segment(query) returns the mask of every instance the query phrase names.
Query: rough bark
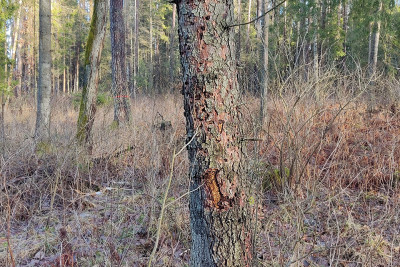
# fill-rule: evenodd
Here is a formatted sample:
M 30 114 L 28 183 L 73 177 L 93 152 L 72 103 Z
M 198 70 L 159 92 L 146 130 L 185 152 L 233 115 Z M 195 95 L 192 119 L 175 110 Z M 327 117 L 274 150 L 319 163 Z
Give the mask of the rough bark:
M 97 92 L 99 77 L 99 69 L 101 56 L 105 37 L 107 28 L 107 23 L 109 3 L 107 0 L 95 0 L 93 10 L 90 29 L 87 41 L 85 56 L 85 83 L 83 87 L 78 122 L 77 139 L 80 144 L 87 144 L 90 152 L 91 152 L 92 146 L 91 131 L 93 124 L 96 111 Z
M 183 0 L 178 3 L 178 18 L 181 62 L 183 75 L 184 113 L 186 118 L 187 140 L 193 140 L 188 147 L 190 166 L 191 191 L 190 198 L 190 209 L 192 244 L 191 255 L 191 266 L 250 266 L 252 258 L 252 237 L 250 227 L 250 209 L 245 176 L 243 172 L 240 128 L 239 93 L 235 56 L 235 30 L 227 25 L 233 25 L 233 0 L 210 0 L 195 2 L 188 0 Z
M 125 51 L 125 26 L 123 14 L 123 0 L 110 0 L 110 23 L 112 58 L 112 88 L 114 100 L 114 121 L 118 124 L 129 121 L 130 119 L 130 109 L 129 98 L 127 90 L 126 63 L 125 65 L 126 58 Z
M 50 134 L 50 108 L 51 86 L 51 0 L 40 0 L 39 5 L 39 77 L 37 97 L 37 113 L 35 134 L 35 138 L 41 140 L 45 140 L 49 138 Z

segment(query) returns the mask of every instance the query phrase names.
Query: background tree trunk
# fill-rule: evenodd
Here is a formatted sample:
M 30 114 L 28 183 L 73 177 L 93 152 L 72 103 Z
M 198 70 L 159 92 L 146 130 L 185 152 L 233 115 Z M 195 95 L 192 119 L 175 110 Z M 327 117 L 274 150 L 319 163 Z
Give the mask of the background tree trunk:
M 174 52 L 175 44 L 175 34 L 176 28 L 175 30 L 176 14 L 176 4 L 173 4 L 172 11 L 172 20 L 170 33 L 169 56 L 168 54 L 169 60 L 169 65 L 170 67 L 169 74 L 170 92 L 173 92 L 174 85 L 175 79 L 175 56 Z
M 39 77 L 37 99 L 37 116 L 36 121 L 35 138 L 43 140 L 48 139 L 50 135 L 50 108 L 51 86 L 51 0 L 40 0 L 39 5 Z
M 235 54 L 235 29 L 227 26 L 234 23 L 233 6 L 233 1 L 214 0 L 210 2 L 193 2 L 189 0 L 183 0 L 178 3 L 178 15 L 181 61 L 183 76 L 183 88 L 187 135 L 188 141 L 194 138 L 188 147 L 190 166 L 191 191 L 190 198 L 190 209 L 192 244 L 191 255 L 191 266 L 250 266 L 252 258 L 252 237 L 250 227 L 250 219 L 246 181 L 241 163 L 239 99 Z
M 110 25 L 111 39 L 112 61 L 112 88 L 114 99 L 114 121 L 118 124 L 122 122 L 130 120 L 130 107 L 127 89 L 126 64 L 125 63 L 126 59 L 125 52 L 125 26 L 123 14 L 123 0 L 110 0 Z
M 133 72 L 134 94 L 134 98 L 136 98 L 136 92 L 138 91 L 137 84 L 137 77 L 139 69 L 139 19 L 138 12 L 139 4 L 139 0 L 134 0 L 135 9 L 134 16 L 134 33 L 135 37 L 134 44 L 134 65 L 133 69 L 134 73 Z
M 250 44 L 250 22 L 247 26 L 246 44 L 246 50 L 247 54 L 249 52 Z M 251 19 L 251 12 L 252 4 L 252 0 L 249 0 L 248 5 L 248 12 L 247 21 L 250 21 Z
M 377 65 L 377 61 L 379 48 L 379 42 L 381 26 L 381 21 L 380 17 L 382 9 L 382 3 L 380 0 L 378 10 L 376 13 L 377 20 L 373 23 L 371 38 L 370 41 L 370 56 L 369 73 L 371 77 L 375 74 Z
M 152 17 L 153 19 L 152 9 L 153 1 L 151 0 L 149 2 L 149 50 L 150 54 L 149 71 L 149 81 L 148 79 L 149 92 L 153 94 L 154 92 L 155 94 L 154 85 L 154 77 L 153 54 L 153 22 Z
M 263 50 L 262 48 L 263 56 L 262 54 L 263 61 L 262 79 L 261 97 L 261 122 L 263 123 L 266 117 L 267 113 L 267 108 L 266 103 L 267 103 L 268 81 L 268 63 L 269 57 L 268 59 L 269 53 L 269 30 L 270 16 L 271 15 L 267 14 L 264 19 L 263 40 Z M 264 0 L 264 11 L 266 12 L 268 9 L 268 0 Z
M 93 125 L 96 110 L 97 92 L 99 77 L 99 69 L 101 56 L 106 32 L 108 14 L 109 2 L 102 0 L 95 0 L 94 4 L 91 24 L 85 52 L 85 83 L 83 87 L 78 122 L 77 140 L 82 144 L 84 143 L 88 144 L 89 152 L 91 152 L 92 148 L 91 130 Z

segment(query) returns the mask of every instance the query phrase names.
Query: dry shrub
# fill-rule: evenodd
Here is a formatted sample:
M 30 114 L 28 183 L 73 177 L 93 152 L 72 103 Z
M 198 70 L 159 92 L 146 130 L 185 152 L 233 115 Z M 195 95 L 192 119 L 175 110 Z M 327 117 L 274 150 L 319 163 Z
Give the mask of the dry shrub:
M 142 97 L 132 101 L 132 122 L 117 129 L 112 127 L 113 107 L 109 104 L 99 108 L 93 130 L 94 140 L 93 155 L 89 156 L 75 142 L 77 111 L 72 108 L 71 97 L 58 97 L 53 101 L 52 124 L 52 143 L 36 152 L 32 137 L 35 116 L 34 101 L 30 98 L 14 100 L 6 109 L 6 152 L 1 164 L 0 214 L 1 230 L 0 241 L 10 233 L 10 241 L 17 264 L 28 264 L 32 259 L 41 264 L 62 258 L 63 239 L 59 236 L 60 229 L 65 229 L 75 262 L 79 266 L 127 264 L 140 266 L 146 263 L 152 249 L 161 200 L 167 181 L 173 149 L 182 147 L 185 142 L 185 127 L 181 97 L 172 95 L 154 97 Z M 373 256 L 376 263 L 380 257 L 378 249 L 369 249 L 371 243 L 386 250 L 391 242 L 397 243 L 393 236 L 386 233 L 373 234 L 377 226 L 365 223 L 361 215 L 365 210 L 356 210 L 352 203 L 363 203 L 366 198 L 363 190 L 387 188 L 394 189 L 399 178 L 399 140 L 400 124 L 398 106 L 389 99 L 380 102 L 373 112 L 367 112 L 368 104 L 361 98 L 354 102 L 350 96 L 329 87 L 340 83 L 334 81 L 334 75 L 330 75 L 316 97 L 314 93 L 315 82 L 289 81 L 281 91 L 285 96 L 271 96 L 268 106 L 268 117 L 262 129 L 258 122 L 258 98 L 244 95 L 243 116 L 243 136 L 248 153 L 249 173 L 254 180 L 254 188 L 263 183 L 265 191 L 256 202 L 261 208 L 257 218 L 263 226 L 258 251 L 263 263 L 275 262 L 280 265 L 296 258 L 292 255 L 295 250 L 300 258 L 317 246 L 321 258 L 348 259 L 365 262 Z M 187 196 L 173 203 L 189 189 L 187 156 L 183 153 L 176 160 L 168 203 L 174 202 L 167 208 L 161 231 L 160 244 L 154 261 L 157 266 L 184 266 L 188 262 L 190 242 Z M 349 247 L 339 253 L 333 251 L 350 239 L 356 242 L 357 252 Z M 8 250 L 0 250 L 0 266 L 7 260 Z M 393 222 L 388 219 L 384 229 L 389 229 Z M 357 86 L 357 81 L 349 81 L 348 86 Z M 277 193 L 284 193 L 282 198 L 274 198 Z M 389 212 L 378 215 L 388 216 Z

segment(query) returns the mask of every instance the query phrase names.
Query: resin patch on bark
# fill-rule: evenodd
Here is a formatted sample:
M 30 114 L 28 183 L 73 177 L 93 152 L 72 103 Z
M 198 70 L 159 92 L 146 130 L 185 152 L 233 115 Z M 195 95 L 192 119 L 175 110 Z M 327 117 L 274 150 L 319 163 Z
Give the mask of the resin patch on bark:
M 218 208 L 218 203 L 220 202 L 221 198 L 220 191 L 217 183 L 217 179 L 218 169 L 212 168 L 211 168 L 207 170 L 206 171 L 204 175 L 204 179 L 207 196 L 206 201 L 208 206 L 215 208 Z
M 232 208 L 234 198 L 230 196 L 226 189 L 227 185 L 225 184 L 227 180 L 218 177 L 220 172 L 217 168 L 210 168 L 205 171 L 203 178 L 204 178 L 205 189 L 207 196 L 205 201 L 206 206 L 220 211 L 225 211 Z

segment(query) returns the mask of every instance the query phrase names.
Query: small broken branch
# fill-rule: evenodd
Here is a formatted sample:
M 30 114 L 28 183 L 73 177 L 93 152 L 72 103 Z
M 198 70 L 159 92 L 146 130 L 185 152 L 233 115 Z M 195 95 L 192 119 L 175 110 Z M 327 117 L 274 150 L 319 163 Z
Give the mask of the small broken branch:
M 241 23 L 230 25 L 227 26 L 227 28 L 229 28 L 237 26 L 241 26 L 245 25 L 250 24 L 262 18 L 272 11 L 274 10 L 286 2 L 288 0 L 283 0 L 285 1 L 282 1 L 276 5 L 260 16 L 256 18 L 255 18 L 252 20 L 247 22 Z

